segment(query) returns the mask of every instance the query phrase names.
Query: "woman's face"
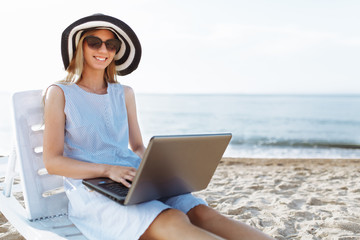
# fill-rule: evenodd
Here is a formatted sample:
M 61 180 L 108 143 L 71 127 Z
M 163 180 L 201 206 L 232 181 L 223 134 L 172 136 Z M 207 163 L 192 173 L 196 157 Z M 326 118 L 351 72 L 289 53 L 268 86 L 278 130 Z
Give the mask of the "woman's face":
M 103 70 L 110 64 L 114 57 L 116 53 L 116 51 L 112 51 L 107 49 L 105 45 L 105 41 L 115 38 L 114 34 L 110 31 L 109 30 L 101 29 L 102 30 L 97 30 L 91 34 L 91 36 L 95 36 L 99 38 L 103 41 L 100 48 L 96 49 L 92 48 L 89 47 L 87 42 L 85 39 L 83 44 L 84 64 L 84 69 L 85 71 L 89 68 L 93 70 Z

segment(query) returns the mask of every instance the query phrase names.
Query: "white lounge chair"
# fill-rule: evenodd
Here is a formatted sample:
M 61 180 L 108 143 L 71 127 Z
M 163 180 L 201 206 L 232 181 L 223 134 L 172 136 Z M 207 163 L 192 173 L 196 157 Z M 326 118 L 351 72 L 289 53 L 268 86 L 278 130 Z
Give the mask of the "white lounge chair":
M 1 183 L 3 191 L 0 195 L 0 211 L 17 230 L 27 239 L 86 239 L 67 217 L 67 208 L 68 200 L 63 190 L 63 181 L 62 177 L 48 174 L 42 161 L 43 123 L 42 90 L 35 90 L 15 93 L 12 99 L 14 130 L 16 140 L 14 148 L 9 157 L 7 170 L 4 183 Z M 14 185 L 14 177 L 18 175 L 20 176 L 21 189 L 23 194 L 25 207 L 15 198 L 13 193 L 16 189 L 16 185 Z

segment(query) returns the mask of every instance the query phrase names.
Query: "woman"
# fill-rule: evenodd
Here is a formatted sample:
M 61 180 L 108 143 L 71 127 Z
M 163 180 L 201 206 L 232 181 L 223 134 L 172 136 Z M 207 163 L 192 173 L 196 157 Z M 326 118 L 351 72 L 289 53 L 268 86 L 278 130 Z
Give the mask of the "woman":
M 93 191 L 88 190 L 80 181 L 85 178 L 107 177 L 128 187 L 133 179 L 145 150 L 137 119 L 134 92 L 131 88 L 117 83 L 115 76 L 129 74 L 137 68 L 141 54 L 141 46 L 134 32 L 124 22 L 112 17 L 98 14 L 83 18 L 73 23 L 62 34 L 62 56 L 68 75 L 65 80 L 49 87 L 46 93 L 44 110 L 45 114 L 44 148 L 43 157 L 45 165 L 49 173 L 64 176 L 64 183 L 69 202 L 69 217 L 85 236 L 90 239 L 254 239 L 271 239 L 255 229 L 227 218 L 207 206 L 204 201 L 189 194 L 174 197 L 161 201 L 156 200 L 130 206 L 123 206 Z

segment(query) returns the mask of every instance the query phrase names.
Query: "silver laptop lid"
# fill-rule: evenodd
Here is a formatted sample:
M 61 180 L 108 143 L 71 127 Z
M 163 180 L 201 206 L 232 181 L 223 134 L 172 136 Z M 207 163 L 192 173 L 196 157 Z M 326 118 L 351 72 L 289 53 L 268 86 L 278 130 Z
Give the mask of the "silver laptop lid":
M 133 204 L 153 199 L 157 199 L 163 197 L 168 197 L 185 193 L 202 190 L 207 187 L 215 171 L 217 166 L 223 155 L 230 141 L 231 137 L 231 133 L 225 133 L 221 134 L 182 135 L 162 136 L 155 136 L 151 138 L 145 154 L 131 187 L 128 195 L 125 200 L 124 204 Z

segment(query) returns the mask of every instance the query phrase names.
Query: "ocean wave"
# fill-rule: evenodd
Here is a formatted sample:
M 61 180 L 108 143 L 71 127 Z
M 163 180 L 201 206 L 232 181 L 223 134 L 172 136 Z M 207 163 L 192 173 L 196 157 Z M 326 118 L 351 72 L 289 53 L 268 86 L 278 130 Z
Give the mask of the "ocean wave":
M 360 149 L 360 143 L 348 142 L 340 142 L 342 141 L 335 142 L 331 142 L 326 140 L 320 139 L 284 139 L 270 138 L 262 137 L 242 138 L 234 136 L 230 144 L 235 145 L 251 146 L 258 147 L 283 147 L 306 148 L 329 148 L 352 149 Z

